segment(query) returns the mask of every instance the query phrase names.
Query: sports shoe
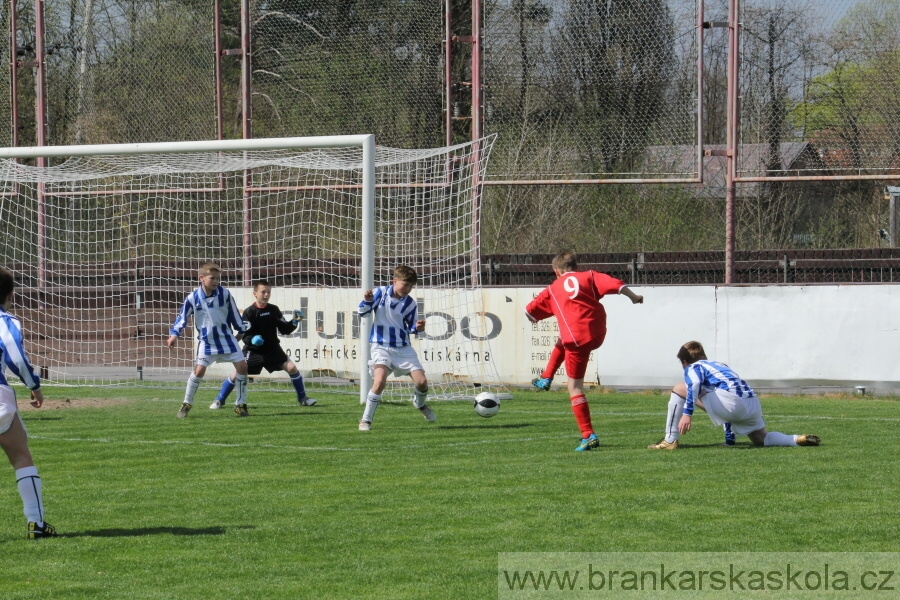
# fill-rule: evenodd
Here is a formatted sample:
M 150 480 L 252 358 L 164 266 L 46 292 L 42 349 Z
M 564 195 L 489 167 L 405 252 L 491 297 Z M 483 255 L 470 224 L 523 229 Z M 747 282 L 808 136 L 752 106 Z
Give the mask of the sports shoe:
M 423 415 L 425 419 L 429 422 L 436 422 L 436 415 L 432 409 L 426 404 L 419 408 Z
M 580 443 L 578 447 L 574 450 L 580 452 L 583 451 L 587 451 L 599 448 L 600 444 L 599 440 L 595 433 L 593 433 L 587 438 L 583 438 Z
M 664 438 L 655 444 L 648 445 L 648 449 L 661 450 L 675 450 L 679 448 L 679 444 L 678 440 L 672 443 L 668 442 Z
M 313 406 L 318 402 L 314 399 L 310 398 L 308 397 L 309 396 L 305 397 L 301 400 L 299 400 L 299 405 L 302 406 Z
M 225 403 L 224 401 L 214 400 L 212 404 L 209 407 L 210 409 L 215 410 L 219 409 L 223 407 Z
M 542 377 L 540 378 L 536 378 L 532 380 L 532 385 L 536 388 L 541 391 L 550 391 L 552 380 L 551 378 L 546 378 Z
M 28 522 L 27 537 L 29 539 L 37 539 L 49 537 L 58 537 L 58 534 L 53 526 L 46 522 L 44 522 L 43 526 L 39 526 L 37 522 Z
M 358 427 L 360 431 L 370 431 L 371 429 L 371 421 L 361 420 L 359 423 L 359 427 Z
M 246 404 L 235 405 L 234 414 L 238 417 L 245 417 L 249 416 L 248 408 Z
M 724 446 L 734 446 L 736 443 L 736 437 L 733 431 L 731 430 L 730 423 L 725 423 L 725 437 Z
M 797 446 L 820 446 L 820 439 L 818 436 L 810 434 L 803 434 L 801 435 L 797 435 L 795 439 Z
M 192 405 L 186 402 L 184 402 L 181 407 L 177 414 L 177 418 L 185 418 L 192 407 Z

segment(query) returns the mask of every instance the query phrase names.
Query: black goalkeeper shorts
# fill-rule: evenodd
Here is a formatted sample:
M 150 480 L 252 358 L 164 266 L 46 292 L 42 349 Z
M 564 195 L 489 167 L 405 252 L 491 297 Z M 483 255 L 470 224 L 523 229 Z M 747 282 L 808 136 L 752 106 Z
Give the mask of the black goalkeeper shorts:
M 264 367 L 270 373 L 282 370 L 284 365 L 290 359 L 280 347 L 265 353 L 260 353 L 247 349 L 244 352 L 248 366 L 248 373 L 251 375 L 259 375 Z

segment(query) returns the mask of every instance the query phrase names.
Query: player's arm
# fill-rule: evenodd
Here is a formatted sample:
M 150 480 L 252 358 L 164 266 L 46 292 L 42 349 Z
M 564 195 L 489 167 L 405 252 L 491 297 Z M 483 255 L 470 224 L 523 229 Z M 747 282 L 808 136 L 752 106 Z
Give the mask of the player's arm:
M 38 408 L 43 401 L 40 379 L 31 364 L 24 349 L 22 334 L 18 320 L 4 320 L 0 334 L 0 342 L 3 350 L 2 354 L 4 363 L 23 383 L 32 392 L 32 396 L 37 403 L 40 397 L 40 402 L 34 406 Z
M 631 289 L 626 286 L 624 286 L 619 290 L 619 294 L 627 297 L 631 300 L 633 304 L 638 304 L 643 303 L 643 296 L 635 293 Z
M 369 289 L 364 292 L 363 299 L 360 303 L 358 308 L 358 312 L 362 317 L 373 312 L 376 301 L 379 300 L 383 292 L 379 287 L 377 290 Z
M 537 295 L 525 308 L 526 317 L 533 323 L 553 316 L 551 305 L 551 298 L 549 288 L 545 288 L 542 292 Z
M 247 328 L 244 321 L 241 313 L 232 294 L 226 289 L 223 290 L 227 297 L 226 300 L 226 304 L 228 311 L 226 322 L 231 328 L 237 332 L 235 335 L 235 339 L 239 342 L 243 339 Z
M 300 320 L 295 318 L 290 321 L 288 321 L 285 314 L 279 309 L 278 310 L 277 318 L 275 322 L 276 328 L 281 335 L 285 336 L 294 332 L 297 328 Z M 296 313 L 301 311 L 295 311 Z
M 166 343 L 169 348 L 173 347 L 184 330 L 188 319 L 193 312 L 193 307 L 190 295 L 185 300 L 174 323 L 170 329 L 170 335 Z
M 685 382 L 687 390 L 685 406 L 682 417 L 679 421 L 679 432 L 683 434 L 688 432 L 691 428 L 692 422 L 692 417 L 695 406 L 695 401 L 699 398 L 701 387 L 701 379 L 696 369 L 689 366 L 685 372 Z
M 417 334 L 424 331 L 425 327 L 425 319 L 418 319 L 417 308 L 417 304 L 413 301 L 411 309 L 404 317 L 404 323 L 406 326 L 408 333 Z

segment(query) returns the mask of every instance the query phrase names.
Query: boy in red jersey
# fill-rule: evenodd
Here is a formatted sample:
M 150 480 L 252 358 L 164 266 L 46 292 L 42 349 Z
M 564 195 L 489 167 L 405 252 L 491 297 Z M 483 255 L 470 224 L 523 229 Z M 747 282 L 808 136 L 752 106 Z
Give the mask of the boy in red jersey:
M 643 303 L 643 297 L 628 289 L 624 282 L 605 274 L 593 271 L 577 271 L 577 255 L 568 252 L 557 255 L 551 263 L 558 279 L 541 292 L 525 309 L 526 315 L 532 323 L 555 315 L 559 326 L 559 334 L 565 354 L 564 358 L 572 409 L 583 437 L 576 451 L 586 451 L 599 447 L 599 441 L 592 427 L 589 408 L 584 392 L 584 378 L 590 353 L 601 346 L 606 334 L 606 312 L 600 301 L 607 294 L 621 294 L 629 298 L 633 304 Z

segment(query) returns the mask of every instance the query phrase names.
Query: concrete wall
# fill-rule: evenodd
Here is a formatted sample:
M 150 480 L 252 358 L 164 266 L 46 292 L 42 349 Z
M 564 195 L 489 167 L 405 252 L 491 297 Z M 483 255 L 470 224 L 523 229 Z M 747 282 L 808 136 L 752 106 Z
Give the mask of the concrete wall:
M 746 381 L 758 387 L 846 387 L 865 386 L 871 390 L 900 388 L 900 285 L 767 286 L 741 287 L 693 286 L 634 287 L 645 297 L 644 305 L 634 305 L 625 297 L 613 296 L 603 299 L 608 315 L 608 335 L 603 346 L 594 353 L 594 362 L 601 384 L 612 386 L 670 386 L 682 376 L 675 354 L 682 343 L 694 338 L 704 344 L 709 357 L 730 364 Z M 530 369 L 539 368 L 545 359 L 547 338 L 556 331 L 533 331 L 532 325 L 503 310 L 503 324 L 513 319 L 517 340 L 499 339 L 502 348 L 525 347 L 516 364 L 504 364 L 500 376 L 509 383 L 521 383 L 533 376 Z M 521 310 L 540 288 L 506 290 L 486 289 L 488 311 L 505 305 L 509 311 Z M 529 373 L 516 366 L 527 362 Z M 504 301 L 512 296 L 514 303 Z
M 608 313 L 608 334 L 604 345 L 594 353 L 587 378 L 612 387 L 667 387 L 682 378 L 675 355 L 681 344 L 693 338 L 705 344 L 709 357 L 727 363 L 754 387 L 866 387 L 873 391 L 900 389 L 900 286 L 885 284 L 728 287 L 706 286 L 640 286 L 633 289 L 645 296 L 645 304 L 634 305 L 624 296 L 610 296 L 602 300 Z M 524 315 L 524 307 L 542 288 L 485 288 L 480 302 L 475 291 L 460 290 L 453 301 L 438 305 L 437 290 L 417 289 L 412 293 L 425 307 L 427 337 L 413 342 L 431 380 L 448 377 L 493 381 L 495 369 L 501 381 L 511 385 L 527 385 L 543 369 L 558 332 L 554 318 L 532 325 Z M 359 377 L 359 353 L 365 350 L 354 314 L 360 296 L 356 290 L 307 290 L 276 288 L 272 301 L 284 308 L 304 307 L 309 318 L 300 332 L 282 339 L 282 344 L 304 373 L 330 368 L 342 377 Z M 232 289 L 241 308 L 252 302 L 249 289 Z M 476 361 L 464 368 L 467 351 Z M 558 385 L 566 381 L 562 372 L 554 379 Z

